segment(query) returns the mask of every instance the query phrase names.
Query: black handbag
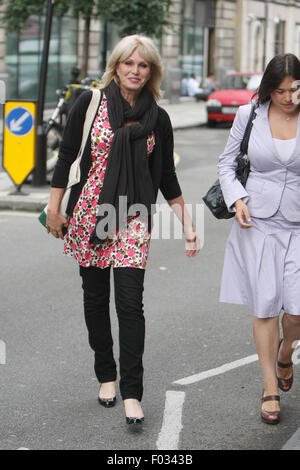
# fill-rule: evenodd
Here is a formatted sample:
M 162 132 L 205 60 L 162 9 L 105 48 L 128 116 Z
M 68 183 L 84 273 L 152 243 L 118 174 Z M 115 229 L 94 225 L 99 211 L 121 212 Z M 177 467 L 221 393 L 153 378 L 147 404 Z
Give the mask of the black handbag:
M 236 169 L 236 176 L 243 186 L 245 187 L 250 170 L 250 163 L 247 157 L 248 145 L 253 122 L 256 116 L 255 110 L 257 106 L 253 104 L 244 134 L 240 147 L 240 153 L 236 159 L 237 166 Z M 229 212 L 225 203 L 219 180 L 217 180 L 211 187 L 202 199 L 215 217 L 219 219 L 228 219 L 234 217 L 236 213 Z

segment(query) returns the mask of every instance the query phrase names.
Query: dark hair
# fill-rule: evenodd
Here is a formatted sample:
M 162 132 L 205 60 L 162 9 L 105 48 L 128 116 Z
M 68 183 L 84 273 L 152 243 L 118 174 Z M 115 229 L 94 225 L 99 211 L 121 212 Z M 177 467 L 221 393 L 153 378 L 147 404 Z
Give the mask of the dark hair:
M 285 54 L 281 54 L 276 56 L 269 62 L 263 75 L 262 80 L 258 89 L 253 98 L 257 100 L 258 104 L 262 104 L 270 100 L 270 94 L 277 89 L 279 85 L 287 76 L 291 76 L 296 80 L 300 80 L 300 62 L 298 58 L 292 54 L 289 53 Z

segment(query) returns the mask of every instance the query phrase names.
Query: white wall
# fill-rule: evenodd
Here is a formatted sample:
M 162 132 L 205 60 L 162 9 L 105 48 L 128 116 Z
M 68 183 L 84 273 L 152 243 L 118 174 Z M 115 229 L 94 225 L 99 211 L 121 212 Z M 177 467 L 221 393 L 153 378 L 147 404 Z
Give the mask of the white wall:
M 285 43 L 284 52 L 293 53 L 298 56 L 300 55 L 300 5 L 281 3 L 269 2 L 267 9 L 265 2 L 252 0 L 238 0 L 240 17 L 239 19 L 240 25 L 239 37 L 236 40 L 241 43 L 239 54 L 239 67 L 240 71 L 263 71 L 265 65 L 264 61 L 267 63 L 274 57 L 275 53 L 274 45 L 275 39 L 275 31 L 276 21 L 280 20 L 285 21 Z

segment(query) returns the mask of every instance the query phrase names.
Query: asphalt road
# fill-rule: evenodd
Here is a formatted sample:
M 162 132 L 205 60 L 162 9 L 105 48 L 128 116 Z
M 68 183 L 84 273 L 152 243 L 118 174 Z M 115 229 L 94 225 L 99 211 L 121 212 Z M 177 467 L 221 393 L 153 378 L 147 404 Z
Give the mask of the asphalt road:
M 282 396 L 282 422 L 276 427 L 261 423 L 259 414 L 262 381 L 257 360 L 243 365 L 244 358 L 252 357 L 256 353 L 252 335 L 252 314 L 248 308 L 218 303 L 218 296 L 225 243 L 232 221 L 216 221 L 205 209 L 204 245 L 196 260 L 185 257 L 183 240 L 152 240 L 145 285 L 146 346 L 144 359 L 145 373 L 145 389 L 143 404 L 146 420 L 142 431 L 134 434 L 127 429 L 120 397 L 115 408 L 107 410 L 99 406 L 97 401 L 98 385 L 94 377 L 92 353 L 89 348 L 82 310 L 82 295 L 77 265 L 73 260 L 62 255 L 62 242 L 48 236 L 42 229 L 35 214 L 1 212 L 0 217 L 1 242 L 0 367 L 1 386 L 0 405 L 0 449 L 51 449 L 121 450 L 163 449 L 163 445 L 182 450 L 255 450 L 281 449 L 299 427 L 300 405 L 299 373 L 295 367 L 296 376 L 292 391 Z M 200 129 L 175 132 L 176 151 L 179 155 L 178 174 L 186 202 L 194 206 L 202 203 L 201 198 L 216 177 L 216 162 L 228 135 L 228 129 Z M 174 384 L 181 379 L 215 369 L 212 378 L 208 374 L 188 385 Z M 116 355 L 118 359 L 116 314 L 112 300 L 111 309 Z M 6 362 L 1 364 L 1 345 L 6 347 Z M 241 365 L 230 369 L 227 365 L 239 360 Z

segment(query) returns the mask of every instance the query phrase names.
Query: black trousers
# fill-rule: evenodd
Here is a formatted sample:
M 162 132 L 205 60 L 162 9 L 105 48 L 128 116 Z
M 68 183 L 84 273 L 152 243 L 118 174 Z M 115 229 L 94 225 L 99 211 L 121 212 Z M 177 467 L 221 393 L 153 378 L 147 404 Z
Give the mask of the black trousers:
M 113 268 L 115 296 L 115 302 L 119 325 L 120 371 L 120 391 L 123 400 L 129 398 L 142 399 L 143 389 L 143 366 L 142 359 L 144 350 L 145 330 L 145 321 L 143 313 L 144 268 Z M 115 381 L 117 376 L 116 365 L 113 354 L 113 343 L 109 310 L 110 296 L 110 268 L 84 267 L 80 266 L 80 273 L 82 280 L 85 319 L 88 330 L 89 343 L 95 354 L 95 370 L 96 376 L 100 383 Z

